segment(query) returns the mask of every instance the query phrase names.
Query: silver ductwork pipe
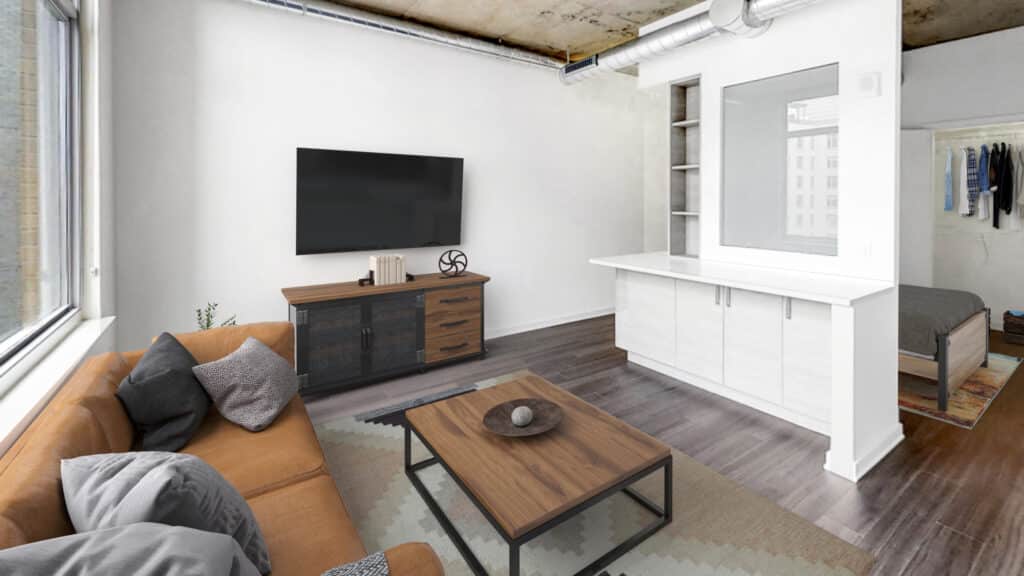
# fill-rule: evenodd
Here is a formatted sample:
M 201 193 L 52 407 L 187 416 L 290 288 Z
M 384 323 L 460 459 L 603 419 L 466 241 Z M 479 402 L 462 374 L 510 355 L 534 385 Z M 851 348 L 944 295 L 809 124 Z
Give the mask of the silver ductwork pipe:
M 717 34 L 726 33 L 750 37 L 764 32 L 771 23 L 773 19 L 811 4 L 818 0 L 711 0 L 708 10 L 672 24 L 619 46 L 562 67 L 559 74 L 563 82 L 571 84 L 590 78 L 602 72 L 621 70 L 679 47 Z
M 559 69 L 564 65 L 564 61 L 523 50 L 399 19 L 344 6 L 312 1 L 294 0 L 247 0 L 252 3 L 284 9 L 326 19 L 409 37 L 468 51 L 552 69 Z

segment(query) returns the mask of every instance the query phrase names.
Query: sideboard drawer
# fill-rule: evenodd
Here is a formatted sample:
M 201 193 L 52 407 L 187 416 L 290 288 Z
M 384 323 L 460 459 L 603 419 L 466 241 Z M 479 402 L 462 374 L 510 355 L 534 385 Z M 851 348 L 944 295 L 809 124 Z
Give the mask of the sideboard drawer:
M 478 329 L 474 331 L 433 338 L 427 338 L 425 345 L 425 359 L 428 364 L 480 353 L 482 344 L 482 332 Z
M 428 322 L 433 319 L 470 313 L 480 313 L 482 298 L 482 288 L 479 284 L 445 289 L 426 291 L 426 300 L 425 311 Z

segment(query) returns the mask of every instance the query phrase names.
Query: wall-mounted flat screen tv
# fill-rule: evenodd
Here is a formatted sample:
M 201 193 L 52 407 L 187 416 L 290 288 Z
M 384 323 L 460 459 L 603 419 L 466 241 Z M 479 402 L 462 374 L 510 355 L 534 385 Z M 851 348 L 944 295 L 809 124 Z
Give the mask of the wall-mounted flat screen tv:
M 296 219 L 296 251 L 298 255 L 324 253 L 456 245 L 461 243 L 461 223 L 463 158 L 454 158 L 299 148 L 297 152 Z

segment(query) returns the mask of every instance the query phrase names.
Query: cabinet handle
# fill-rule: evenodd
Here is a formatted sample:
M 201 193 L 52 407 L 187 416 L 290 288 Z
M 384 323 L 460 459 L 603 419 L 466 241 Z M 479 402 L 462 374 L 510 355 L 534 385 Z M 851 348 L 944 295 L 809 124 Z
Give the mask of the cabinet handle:
M 365 350 L 368 348 L 367 337 L 367 329 L 362 327 L 361 332 L 361 349 Z
M 715 304 L 716 306 L 721 304 L 721 286 L 716 286 L 715 289 Z
M 374 334 L 372 328 L 367 328 L 367 345 L 368 349 L 373 347 Z
M 461 297 L 441 299 L 439 303 L 446 304 L 451 304 L 465 302 L 470 300 L 470 297 L 466 296 Z
M 439 348 L 441 352 L 449 352 L 458 350 L 466 347 L 470 344 L 468 342 L 464 342 L 458 345 L 443 347 Z
M 442 323 L 441 322 L 440 327 L 445 328 L 451 328 L 465 324 L 469 321 L 464 319 L 462 320 L 454 321 L 450 322 Z
M 788 297 L 785 300 L 785 318 L 788 320 L 792 318 L 792 298 Z
M 725 287 L 726 293 L 726 305 L 727 307 L 731 307 L 731 287 L 727 287 L 726 289 Z

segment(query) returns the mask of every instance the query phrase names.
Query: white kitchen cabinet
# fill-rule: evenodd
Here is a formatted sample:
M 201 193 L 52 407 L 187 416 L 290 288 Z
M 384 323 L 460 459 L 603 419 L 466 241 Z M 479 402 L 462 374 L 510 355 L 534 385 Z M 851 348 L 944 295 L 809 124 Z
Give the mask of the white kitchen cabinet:
M 616 277 L 616 346 L 667 365 L 673 365 L 676 350 L 675 317 L 676 292 L 675 280 L 654 275 L 634 273 L 619 270 Z
M 831 398 L 832 347 L 831 342 L 831 307 L 825 304 L 796 299 L 787 299 L 784 304 L 783 337 L 783 406 L 826 422 L 830 420 Z
M 725 386 L 748 395 L 776 404 L 782 404 L 782 325 L 783 315 L 781 296 L 730 288 L 725 291 L 724 330 L 724 357 L 723 380 Z
M 717 384 L 722 383 L 723 355 L 723 299 L 724 290 L 719 286 L 680 280 L 676 282 L 676 339 L 675 366 L 679 369 L 695 375 Z

